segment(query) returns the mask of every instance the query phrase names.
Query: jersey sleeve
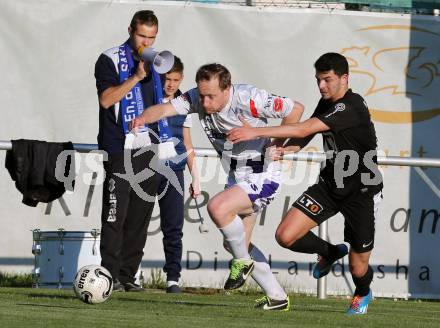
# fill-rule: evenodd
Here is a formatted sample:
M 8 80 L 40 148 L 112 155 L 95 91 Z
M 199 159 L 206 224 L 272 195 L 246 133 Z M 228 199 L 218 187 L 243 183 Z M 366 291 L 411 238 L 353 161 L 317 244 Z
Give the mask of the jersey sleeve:
M 355 108 L 348 102 L 337 102 L 330 107 L 328 111 L 317 113 L 316 111 L 314 115 L 316 117 L 328 126 L 332 131 L 338 132 L 359 125 L 359 118 Z
M 279 96 L 272 94 L 265 90 L 253 87 L 249 91 L 249 101 L 248 105 L 252 116 L 256 118 L 283 118 L 289 115 L 293 109 L 294 103 L 291 99 Z
M 115 66 L 111 58 L 104 54 L 101 54 L 98 59 L 95 65 L 95 74 L 96 84 L 98 95 L 105 91 L 108 87 L 118 86 L 120 83 L 118 74 Z
M 186 115 L 195 111 L 196 105 L 198 102 L 198 95 L 197 88 L 194 88 L 190 90 L 171 100 L 171 103 L 179 115 Z

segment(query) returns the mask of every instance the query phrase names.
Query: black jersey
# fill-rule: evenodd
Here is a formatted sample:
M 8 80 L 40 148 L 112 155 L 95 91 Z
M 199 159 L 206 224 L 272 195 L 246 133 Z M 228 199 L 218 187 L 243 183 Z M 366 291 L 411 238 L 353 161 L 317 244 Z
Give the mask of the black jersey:
M 122 121 L 119 108 L 119 102 L 105 110 L 100 104 L 99 115 L 99 132 L 97 137 L 99 149 L 105 150 L 108 154 L 113 155 L 123 153 L 125 136 L 122 125 Z M 118 62 L 119 62 L 119 47 L 115 47 L 105 51 L 99 57 L 95 65 L 95 74 L 97 91 L 99 95 L 110 87 L 120 85 Z M 146 108 L 155 104 L 154 97 L 154 86 L 151 71 L 140 83 L 144 107 Z M 148 126 L 158 135 L 157 124 L 153 123 Z M 153 143 L 158 143 L 153 134 L 149 134 Z M 137 61 L 135 61 L 135 67 L 137 67 Z
M 343 97 L 335 102 L 332 102 L 321 98 L 312 116 L 317 118 L 327 125 L 331 129 L 322 133 L 323 137 L 324 149 L 327 155 L 326 164 L 319 176 L 323 178 L 335 195 L 345 197 L 358 191 L 364 192 L 367 190 L 376 191 L 382 189 L 382 179 L 377 167 L 377 158 L 376 154 L 377 142 L 375 129 L 370 117 L 367 105 L 363 98 L 359 94 L 353 93 L 350 88 Z M 356 162 L 356 158 L 350 158 L 349 156 L 358 157 L 358 163 L 357 168 L 350 176 L 344 177 L 341 185 L 341 177 L 336 176 L 343 171 L 347 171 L 351 159 L 351 166 Z M 378 175 L 375 180 L 380 182 L 370 183 L 376 175 Z M 334 161 L 338 158 L 344 161 Z

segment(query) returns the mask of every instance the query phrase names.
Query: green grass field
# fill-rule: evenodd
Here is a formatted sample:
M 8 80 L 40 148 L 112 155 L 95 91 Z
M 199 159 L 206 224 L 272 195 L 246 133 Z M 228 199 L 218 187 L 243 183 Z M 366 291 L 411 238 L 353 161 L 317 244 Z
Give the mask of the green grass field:
M 360 317 L 346 317 L 345 312 L 349 300 L 342 298 L 330 298 L 322 301 L 310 296 L 290 295 L 294 307 L 288 312 L 268 312 L 256 310 L 251 307 L 256 296 L 236 293 L 228 295 L 220 292 L 205 293 L 187 292 L 180 295 L 166 294 L 161 291 L 153 290 L 143 293 L 114 293 L 106 303 L 94 305 L 85 304 L 75 298 L 73 291 L 23 288 L 9 288 L 1 287 L 0 292 L 0 327 L 151 327 L 200 327 L 204 328 L 217 327 L 385 327 L 440 327 L 440 302 L 416 301 L 395 301 L 388 299 L 376 299 L 370 305 L 368 315 Z

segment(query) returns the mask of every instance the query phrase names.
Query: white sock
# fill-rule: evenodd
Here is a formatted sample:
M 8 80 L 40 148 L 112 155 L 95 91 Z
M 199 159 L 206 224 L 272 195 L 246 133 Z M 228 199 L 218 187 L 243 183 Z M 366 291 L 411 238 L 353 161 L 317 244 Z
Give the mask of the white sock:
M 219 229 L 222 234 L 231 251 L 231 252 L 235 259 L 251 259 L 247 248 L 246 241 L 244 226 L 241 219 L 237 215 L 229 224 L 224 227 Z
M 178 285 L 178 282 L 176 281 L 167 281 L 167 287 L 170 287 L 174 285 Z
M 262 252 L 253 244 L 250 254 L 254 260 L 254 268 L 252 274 L 253 279 L 255 280 L 269 298 L 277 300 L 283 300 L 287 298 L 287 295 L 271 271 L 270 267 L 267 260 Z

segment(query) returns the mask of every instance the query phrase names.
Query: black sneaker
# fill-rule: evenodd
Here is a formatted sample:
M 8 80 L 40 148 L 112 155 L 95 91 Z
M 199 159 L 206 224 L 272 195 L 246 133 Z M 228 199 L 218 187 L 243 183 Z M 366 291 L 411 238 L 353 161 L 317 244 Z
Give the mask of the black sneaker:
M 117 279 L 113 280 L 113 292 L 124 292 L 125 290 L 125 289 L 122 283 Z
M 166 293 L 180 293 L 182 292 L 180 287 L 177 285 L 172 285 L 166 288 Z
M 288 295 L 287 298 L 283 300 L 276 300 L 272 299 L 267 296 L 265 296 L 255 301 L 256 303 L 255 308 L 266 310 L 288 311 L 290 310 L 290 300 Z
M 230 290 L 240 288 L 245 282 L 247 278 L 251 273 L 254 267 L 254 261 L 251 259 L 233 259 L 230 270 L 230 274 L 224 286 L 224 290 Z
M 143 292 L 146 290 L 140 286 L 134 283 L 128 282 L 125 283 L 123 283 L 123 285 L 125 289 L 126 292 Z
M 335 246 L 338 248 L 338 252 L 334 257 L 330 258 L 320 257 L 318 262 L 315 265 L 313 269 L 313 276 L 315 279 L 319 279 L 325 276 L 329 273 L 333 263 L 342 258 L 346 255 L 348 254 L 348 247 L 344 244 L 339 244 Z

